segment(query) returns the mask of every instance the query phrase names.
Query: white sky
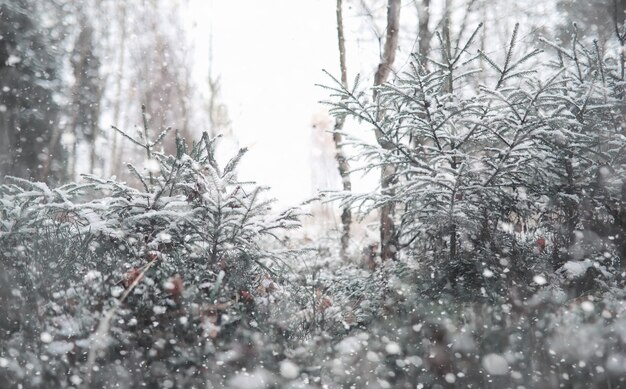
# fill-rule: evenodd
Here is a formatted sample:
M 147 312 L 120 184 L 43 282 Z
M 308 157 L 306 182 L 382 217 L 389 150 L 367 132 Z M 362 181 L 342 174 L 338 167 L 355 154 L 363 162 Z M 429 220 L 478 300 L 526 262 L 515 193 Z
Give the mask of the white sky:
M 194 52 L 198 83 L 207 89 L 206 72 L 208 65 L 210 32 L 212 27 L 214 74 L 221 77 L 221 98 L 228 108 L 233 130 L 240 146 L 248 146 L 250 151 L 242 163 L 240 177 L 273 187 L 271 192 L 282 204 L 295 204 L 311 197 L 316 192 L 312 185 L 312 170 L 331 165 L 312 153 L 312 118 L 327 109 L 317 101 L 328 99 L 328 92 L 314 84 L 328 84 L 329 80 L 321 69 L 325 69 L 338 76 L 339 72 L 335 8 L 336 0 L 189 0 L 194 41 L 190 47 Z M 359 72 L 365 85 L 369 83 L 378 63 L 379 51 L 375 30 L 384 31 L 385 1 L 380 8 L 371 9 L 382 19 L 376 27 L 361 11 L 350 8 L 351 1 L 344 1 L 344 23 L 347 47 L 349 82 Z M 414 50 L 417 22 L 413 1 L 405 1 L 401 13 L 403 28 L 395 68 L 401 72 L 407 65 L 407 53 Z M 353 188 L 356 192 L 375 186 L 376 176 L 364 180 L 353 174 Z M 493 16 L 514 14 L 516 19 L 523 15 L 511 9 L 515 2 L 503 2 L 499 11 Z M 443 3 L 433 2 L 431 24 L 433 29 L 439 19 L 438 12 Z M 489 46 L 495 53 L 506 46 L 497 44 Z M 510 23 L 496 23 L 489 21 L 489 25 L 508 27 Z M 527 5 L 531 0 L 521 0 L 517 6 Z M 499 32 L 498 36 L 509 38 L 507 32 Z M 227 152 L 231 156 L 235 151 L 232 146 Z M 337 175 L 336 169 L 327 173 Z
M 241 167 L 241 179 L 253 178 L 257 183 L 272 186 L 272 194 L 282 202 L 293 203 L 301 201 L 311 196 L 311 162 L 311 121 L 314 114 L 324 109 L 317 102 L 327 97 L 327 92 L 314 85 L 328 81 L 321 69 L 328 69 L 337 75 L 338 61 L 335 22 L 335 2 L 328 0 L 272 0 L 268 1 L 248 0 L 194 0 L 190 3 L 197 22 L 196 60 L 202 69 L 207 62 L 210 25 L 213 30 L 213 50 L 214 72 L 220 76 L 222 98 L 228 107 L 233 124 L 233 130 L 241 146 L 248 146 L 250 150 Z

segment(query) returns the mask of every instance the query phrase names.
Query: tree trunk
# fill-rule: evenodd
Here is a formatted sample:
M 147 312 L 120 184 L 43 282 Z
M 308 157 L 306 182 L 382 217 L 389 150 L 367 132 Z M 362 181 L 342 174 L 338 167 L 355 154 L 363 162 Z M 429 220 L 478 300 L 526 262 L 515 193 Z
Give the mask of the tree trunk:
M 380 64 L 375 75 L 374 86 L 382 85 L 388 77 L 395 59 L 399 36 L 399 23 L 401 4 L 401 0 L 388 0 L 387 17 L 386 38 Z M 380 214 L 380 219 L 381 259 L 384 261 L 395 258 L 396 248 L 396 239 L 394 218 L 395 210 L 395 205 L 391 200 L 382 206 Z M 381 167 L 381 184 L 382 194 L 390 197 L 394 195 L 393 185 L 395 181 L 395 169 L 392 165 L 384 164 Z M 379 144 L 384 148 L 388 150 L 392 150 L 392 145 L 385 139 L 385 135 L 379 130 L 376 130 L 376 137 Z M 377 90 L 374 90 L 374 102 L 378 96 Z
M 113 112 L 113 124 L 118 127 L 122 125 L 119 123 L 122 97 L 122 81 L 125 63 L 124 62 L 125 57 L 126 33 L 126 6 L 121 3 L 119 7 L 120 17 L 120 49 L 119 47 L 120 57 L 118 63 L 118 69 L 116 77 L 116 94 Z M 120 152 L 121 144 L 118 145 L 118 139 L 119 135 L 115 130 L 112 135 L 110 174 L 115 175 L 119 174 L 121 167 L 121 157 Z
M 418 9 L 418 36 L 419 42 L 418 46 L 419 54 L 424 56 L 428 54 L 430 46 L 430 42 L 432 37 L 432 33 L 429 29 L 430 15 L 430 0 L 422 0 L 421 5 Z
M 342 180 L 343 191 L 347 192 L 351 192 L 351 182 L 349 172 L 350 168 L 342 144 L 343 138 L 340 132 L 343 128 L 345 118 L 338 118 L 335 123 L 333 134 L 333 139 L 336 151 L 335 157 L 338 164 L 338 170 Z M 343 26 L 342 5 L 342 0 L 337 0 L 336 10 L 339 58 L 341 73 L 341 81 L 345 89 L 348 89 L 347 72 L 347 68 L 345 54 L 345 42 Z M 340 252 L 342 259 L 347 260 L 347 251 L 350 239 L 350 230 L 352 219 L 351 208 L 347 205 L 342 209 L 341 220 L 342 225 L 341 246 Z
M 450 28 L 450 5 L 448 0 L 444 2 L 443 18 L 442 21 L 443 42 L 444 46 L 442 49 L 442 61 L 448 64 L 448 69 L 449 73 L 448 77 L 448 81 L 443 88 L 444 93 L 453 93 L 454 83 L 453 67 L 451 63 L 452 59 L 452 54 Z M 450 262 L 455 261 L 457 256 L 457 232 L 458 228 L 454 216 L 456 194 L 456 186 L 451 195 L 449 213 L 449 243 L 450 241 L 449 256 Z M 450 167 L 454 172 L 458 167 L 458 163 L 457 159 L 454 155 L 450 161 Z M 451 141 L 451 149 L 455 150 L 455 142 Z
M 388 0 L 387 13 L 387 19 L 386 36 L 381 61 L 375 75 L 374 85 L 377 86 L 382 84 L 386 81 L 394 63 L 398 44 L 400 24 L 399 23 L 401 4 L 400 0 Z M 374 96 L 378 95 L 375 91 Z

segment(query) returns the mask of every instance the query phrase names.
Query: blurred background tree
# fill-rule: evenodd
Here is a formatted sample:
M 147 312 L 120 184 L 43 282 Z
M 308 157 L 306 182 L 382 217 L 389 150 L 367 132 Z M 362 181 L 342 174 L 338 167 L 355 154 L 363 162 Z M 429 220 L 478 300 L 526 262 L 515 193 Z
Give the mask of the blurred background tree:
M 55 95 L 61 87 L 61 67 L 62 55 L 53 42 L 54 35 L 50 34 L 49 26 L 42 18 L 44 7 L 40 3 L 23 0 L 0 1 L 0 74 L 2 82 L 0 90 L 0 182 L 6 174 L 35 179 L 52 178 L 61 179 L 65 177 L 63 166 L 63 157 L 57 140 L 53 139 L 51 129 L 57 125 L 59 106 Z

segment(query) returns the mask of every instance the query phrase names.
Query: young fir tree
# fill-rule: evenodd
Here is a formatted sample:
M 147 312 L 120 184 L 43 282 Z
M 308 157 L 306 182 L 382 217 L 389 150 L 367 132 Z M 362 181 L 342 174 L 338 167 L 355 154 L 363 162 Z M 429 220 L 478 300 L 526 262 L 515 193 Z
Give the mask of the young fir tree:
M 334 98 L 332 112 L 340 118 L 350 117 L 367 124 L 382 138 L 388 147 L 352 139 L 351 143 L 359 150 L 358 157 L 367 161 L 367 170 L 392 165 L 395 183 L 392 191 L 340 196 L 344 203 L 363 206 L 368 211 L 392 204 L 402 208 L 397 220 L 399 241 L 405 256 L 431 266 L 434 276 L 445 282 L 483 285 L 495 274 L 518 269 L 521 275 L 549 266 L 548 249 L 555 253 L 554 268 L 573 258 L 567 253 L 575 247 L 574 235 L 584 233 L 583 213 L 597 215 L 598 202 L 604 202 L 607 210 L 603 222 L 619 219 L 608 214 L 608 209 L 616 209 L 623 186 L 621 179 L 613 178 L 594 189 L 612 171 L 622 171 L 625 140 L 619 115 L 619 69 L 614 59 L 602 56 L 597 49 L 585 49 L 577 42 L 572 51 L 559 49 L 556 63 L 547 65 L 538 71 L 539 48 L 522 53 L 517 47 L 517 25 L 503 59 L 498 62 L 485 53 L 473 51 L 472 46 L 478 28 L 461 47 L 453 48 L 439 35 L 441 59 L 415 55 L 409 70 L 395 81 L 378 87 L 378 100 L 372 103 L 359 88 L 357 79 L 353 89 L 346 89 L 338 80 L 331 89 Z M 530 225 L 532 234 L 507 233 L 504 226 L 512 223 Z M 489 68 L 477 68 L 480 57 Z M 488 80 L 476 90 L 476 80 Z M 595 247 L 596 254 L 605 248 Z
M 11 178 L 0 189 L 0 263 L 10 280 L 12 290 L 2 308 L 7 320 L 0 321 L 1 329 L 0 356 L 13 358 L 10 366 L 0 372 L 0 381 L 11 385 L 68 387 L 80 384 L 96 387 L 112 386 L 127 382 L 133 387 L 142 385 L 159 386 L 165 378 L 180 388 L 207 382 L 222 382 L 235 369 L 260 363 L 273 364 L 275 357 L 262 338 L 273 332 L 274 324 L 268 318 L 271 306 L 286 296 L 280 283 L 285 272 L 285 261 L 294 252 L 283 249 L 280 231 L 298 227 L 299 211 L 293 208 L 277 214 L 271 212 L 271 202 L 264 195 L 265 188 L 237 180 L 236 168 L 245 151 L 241 151 L 221 169 L 214 157 L 216 140 L 206 134 L 190 147 L 179 137 L 176 155 L 167 155 L 157 151 L 166 131 L 151 140 L 144 113 L 145 131 L 136 135 L 122 134 L 147 153 L 144 169 L 128 166 L 139 182 L 140 189 L 115 180 L 86 176 L 86 184 L 70 184 L 54 189 L 40 183 Z M 226 365 L 216 365 L 222 353 L 233 349 Z M 27 376 L 28 365 L 42 373 L 36 376 Z

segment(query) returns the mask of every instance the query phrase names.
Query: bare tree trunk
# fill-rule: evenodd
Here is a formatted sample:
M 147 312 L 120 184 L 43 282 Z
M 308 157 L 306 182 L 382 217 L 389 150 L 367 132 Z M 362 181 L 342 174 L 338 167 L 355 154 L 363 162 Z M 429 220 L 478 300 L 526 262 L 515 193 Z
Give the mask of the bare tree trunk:
M 336 151 L 335 157 L 338 164 L 338 170 L 342 180 L 343 190 L 347 192 L 351 191 L 351 181 L 349 173 L 350 167 L 344 152 L 342 143 L 343 139 L 341 132 L 345 120 L 343 117 L 336 120 L 333 133 L 333 139 Z M 348 88 L 346 59 L 345 52 L 345 40 L 343 27 L 342 4 L 342 0 L 337 0 L 336 10 L 339 58 L 341 73 L 341 81 L 345 89 Z M 347 250 L 350 239 L 350 230 L 352 219 L 351 208 L 347 205 L 342 210 L 341 219 L 342 227 L 341 244 L 341 248 L 340 252 L 342 259 L 347 260 Z
M 40 175 L 39 179 L 45 182 L 47 182 L 49 178 L 51 167 L 51 163 L 55 160 L 59 160 L 62 152 L 61 146 L 59 141 L 61 137 L 62 128 L 57 125 L 53 127 L 52 133 L 48 147 L 49 152 L 43 165 Z M 65 180 L 69 178 L 73 180 L 74 177 L 69 175 L 67 169 L 61 176 L 61 180 Z M 2 156 L 4 152 L 0 151 L 0 176 L 4 175 L 3 174 L 2 163 Z M 8 147 L 10 143 L 8 141 L 4 144 Z
M 421 6 L 418 6 L 418 37 L 419 41 L 418 45 L 419 55 L 426 55 L 429 51 L 432 34 L 429 28 L 430 16 L 430 0 L 421 0 Z
M 387 13 L 387 22 L 385 43 L 380 64 L 375 75 L 374 86 L 382 85 L 387 79 L 392 68 L 393 63 L 395 59 L 399 36 L 399 23 L 401 4 L 401 0 L 388 0 Z M 381 258 L 383 261 L 395 258 L 396 248 L 396 239 L 394 218 L 395 210 L 395 205 L 391 200 L 380 209 L 380 219 Z M 381 167 L 381 186 L 382 194 L 391 197 L 394 195 L 395 170 L 392 165 L 384 164 Z M 388 150 L 392 149 L 391 143 L 386 139 L 384 134 L 378 129 L 376 132 L 376 137 L 379 144 L 384 148 Z M 373 95 L 375 101 L 379 95 L 376 88 Z
M 451 7 L 450 2 L 453 0 L 445 0 L 442 21 L 443 24 L 442 29 L 443 35 L 442 62 L 448 64 L 449 75 L 448 76 L 448 82 L 444 85 L 443 89 L 445 93 L 452 93 L 454 86 L 454 79 L 452 62 L 452 52 L 450 30 L 450 11 Z M 449 231 L 450 253 L 450 261 L 455 261 L 457 254 L 457 227 L 454 216 L 454 212 L 457 193 L 456 186 L 451 195 L 449 210 Z M 450 167 L 454 172 L 458 167 L 458 163 L 457 158 L 453 156 L 450 162 Z M 455 143 L 453 140 L 450 145 L 451 149 L 455 149 Z
M 116 83 L 116 94 L 113 115 L 113 124 L 116 126 L 122 126 L 119 122 L 120 117 L 122 86 L 122 76 L 124 69 L 125 48 L 126 42 L 126 6 L 120 3 L 120 18 L 121 22 L 120 31 L 121 29 L 120 38 L 120 58 L 118 63 L 118 67 Z M 118 150 L 122 145 L 118 145 L 118 133 L 114 131 L 111 148 L 111 169 L 110 174 L 117 175 L 120 169 L 121 164 L 120 157 Z
M 181 75 L 185 78 L 175 83 L 175 87 L 177 92 L 182 124 L 180 129 L 180 133 L 185 141 L 189 142 L 193 137 L 189 129 L 189 113 L 190 109 L 189 104 L 189 97 L 191 94 L 191 76 L 187 70 L 188 69 L 182 69 L 180 70 L 186 74 Z
M 387 13 L 387 19 L 386 36 L 381 61 L 375 75 L 374 85 L 377 86 L 382 84 L 386 81 L 394 63 L 398 44 L 400 24 L 399 23 L 401 4 L 401 0 L 388 0 Z
M 478 0 L 469 0 L 467 4 L 460 28 L 457 35 L 454 47 L 455 51 L 459 49 L 460 43 L 468 26 L 468 22 L 471 14 L 477 1 Z M 446 11 L 446 15 L 445 16 L 449 19 L 450 15 L 450 11 Z M 448 10 L 452 9 L 450 4 L 446 4 Z M 448 21 L 448 31 L 449 29 L 449 20 Z M 451 49 L 452 51 L 452 46 Z

